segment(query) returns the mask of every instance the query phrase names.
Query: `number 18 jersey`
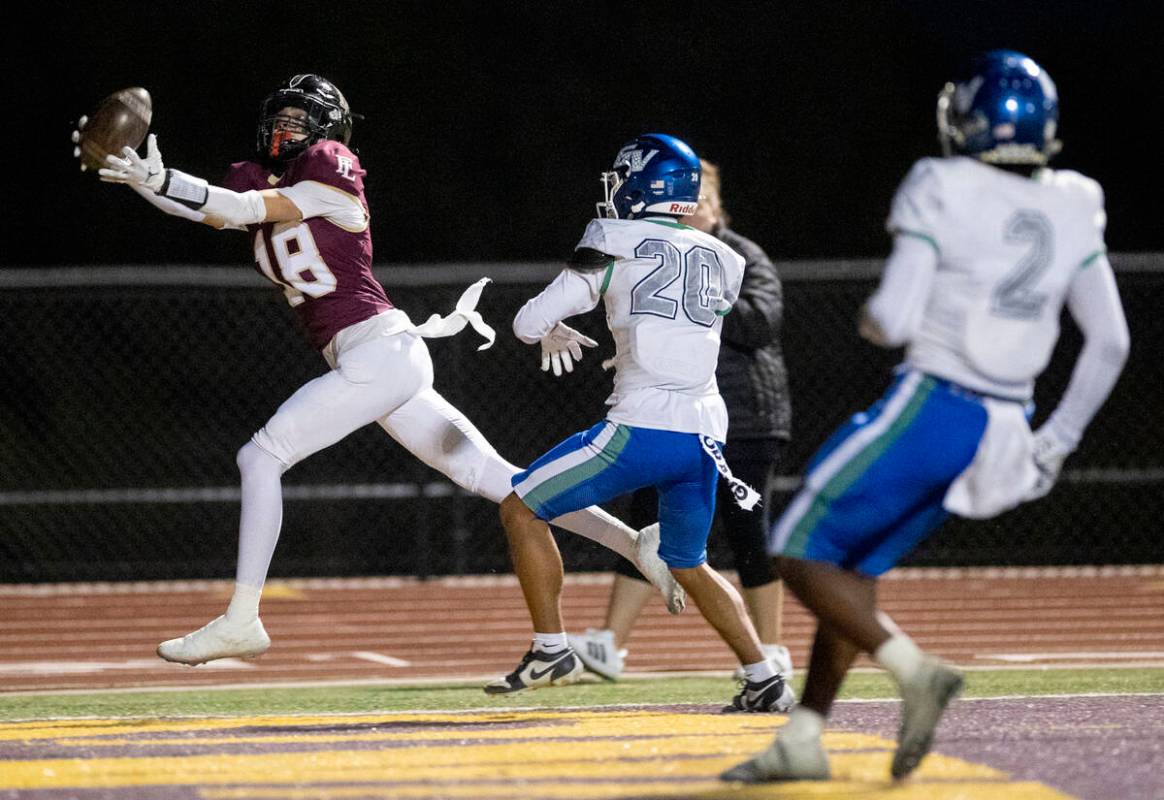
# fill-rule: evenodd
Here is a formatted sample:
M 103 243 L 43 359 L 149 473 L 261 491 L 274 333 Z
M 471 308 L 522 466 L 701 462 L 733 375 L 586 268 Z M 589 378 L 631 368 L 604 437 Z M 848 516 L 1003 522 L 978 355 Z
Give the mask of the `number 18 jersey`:
M 324 141 L 312 145 L 290 163 L 282 176 L 277 176 L 254 161 L 232 164 L 223 185 L 234 191 L 277 189 L 295 203 L 305 218 L 300 222 L 270 223 L 249 226 L 257 270 L 281 288 L 305 328 L 312 345 L 321 351 L 340 330 L 393 308 L 385 292 L 372 273 L 372 246 L 367 205 L 363 190 L 363 171 L 356 156 L 339 141 Z
M 1059 317 L 1068 289 L 1076 275 L 1104 251 L 1105 216 L 1102 190 L 1097 182 L 1071 171 L 1040 170 L 1029 178 L 965 157 L 922 160 L 916 163 L 896 194 L 887 226 L 891 233 L 924 238 L 938 253 L 938 266 L 919 328 L 909 345 L 906 361 L 917 368 L 985 393 L 1021 400 L 1030 399 L 1034 378 L 1046 367 L 1059 334 Z
M 642 220 L 592 220 L 577 247 L 600 251 L 615 259 L 605 270 L 590 276 L 605 304 L 607 323 L 616 344 L 614 391 L 607 401 L 612 407 L 608 420 L 643 427 L 704 434 L 724 442 L 727 432 L 727 413 L 715 379 L 723 318 L 737 299 L 743 275 L 744 258 L 715 237 L 672 220 L 650 218 Z

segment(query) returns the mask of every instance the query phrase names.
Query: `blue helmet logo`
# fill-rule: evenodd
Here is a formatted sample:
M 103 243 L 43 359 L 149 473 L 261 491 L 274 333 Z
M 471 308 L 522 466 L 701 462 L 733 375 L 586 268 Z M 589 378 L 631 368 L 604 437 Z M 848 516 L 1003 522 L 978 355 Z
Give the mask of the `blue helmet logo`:
M 682 140 L 666 134 L 645 134 L 630 141 L 619 150 L 610 171 L 602 173 L 601 179 L 604 186 L 604 200 L 597 204 L 599 217 L 633 219 L 649 215 L 685 216 L 694 213 L 698 203 L 700 184 L 700 162 L 693 150 Z
M 988 163 L 1044 165 L 1060 149 L 1061 144 L 1056 138 L 1058 119 L 1058 100 L 1056 87 L 1048 74 L 1032 59 L 1015 51 L 995 50 L 975 58 L 966 73 L 957 80 L 946 84 L 938 97 L 937 120 L 939 136 L 945 155 L 960 154 L 972 156 Z

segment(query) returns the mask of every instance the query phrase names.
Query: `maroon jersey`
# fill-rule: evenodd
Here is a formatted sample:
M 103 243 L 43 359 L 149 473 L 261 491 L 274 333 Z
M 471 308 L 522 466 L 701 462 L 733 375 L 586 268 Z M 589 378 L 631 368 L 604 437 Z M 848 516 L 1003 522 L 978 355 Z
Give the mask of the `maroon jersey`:
M 361 225 L 352 225 L 313 215 L 299 222 L 267 223 L 249 226 L 257 269 L 281 288 L 305 327 L 312 346 L 322 350 L 338 331 L 394 307 L 372 272 L 372 245 L 362 181 L 365 173 L 354 154 L 339 141 L 323 141 L 309 147 L 291 163 L 280 178 L 254 161 L 232 164 L 223 185 L 236 192 L 291 187 L 308 180 L 348 195 L 336 197 L 343 205 L 349 197 L 363 208 L 364 218 Z M 312 211 L 301 207 L 306 215 Z

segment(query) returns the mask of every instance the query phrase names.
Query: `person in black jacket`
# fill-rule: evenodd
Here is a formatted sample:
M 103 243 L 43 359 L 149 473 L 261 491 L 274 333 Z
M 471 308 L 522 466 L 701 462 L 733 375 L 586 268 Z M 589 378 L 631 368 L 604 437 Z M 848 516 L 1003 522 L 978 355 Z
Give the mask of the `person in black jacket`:
M 782 450 L 790 437 L 791 413 L 786 370 L 779 337 L 783 314 L 782 286 L 772 262 L 758 245 L 731 230 L 721 202 L 719 168 L 701 159 L 703 173 L 700 202 L 696 213 L 680 221 L 716 236 L 745 257 L 746 265 L 739 300 L 724 321 L 720 354 L 716 377 L 729 413 L 729 429 L 724 454 L 733 474 L 761 492 L 764 504 L 754 512 L 743 511 L 728 497 L 726 483 L 720 483 L 716 512 L 730 543 L 749 613 L 768 657 L 787 680 L 793 669 L 787 649 L 780 644 L 783 591 L 766 550 L 772 481 Z M 589 629 L 585 634 L 568 637 L 587 669 L 615 681 L 624 669 L 625 645 L 635 622 L 650 595 L 650 587 L 630 563 L 620 559 L 603 629 Z M 634 493 L 629 521 L 638 529 L 652 523 L 657 512 L 657 500 L 653 488 Z

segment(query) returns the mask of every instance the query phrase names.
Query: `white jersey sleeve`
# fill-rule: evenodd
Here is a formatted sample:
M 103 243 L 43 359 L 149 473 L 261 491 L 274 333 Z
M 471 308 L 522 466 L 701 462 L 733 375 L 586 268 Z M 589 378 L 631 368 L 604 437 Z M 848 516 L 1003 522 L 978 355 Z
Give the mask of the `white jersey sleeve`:
M 304 219 L 319 217 L 327 219 L 345 230 L 362 231 L 368 226 L 368 215 L 357 196 L 347 193 L 321 182 L 304 180 L 286 187 L 280 187 L 277 191 L 289 199 L 299 210 Z
M 1121 373 L 1129 351 L 1130 338 L 1114 275 L 1106 257 L 1101 255 L 1078 273 L 1070 288 L 1067 307 L 1084 335 L 1084 345 L 1078 357 L 1067 389 L 1047 423 L 1059 440 L 1071 450 L 1077 446 L 1086 428 L 1107 398 Z
M 534 344 L 551 331 L 557 323 L 569 317 L 589 311 L 595 308 L 600 298 L 599 283 L 602 273 L 581 273 L 568 269 L 562 272 L 537 296 L 526 302 L 514 319 L 513 330 L 518 339 L 528 344 Z

